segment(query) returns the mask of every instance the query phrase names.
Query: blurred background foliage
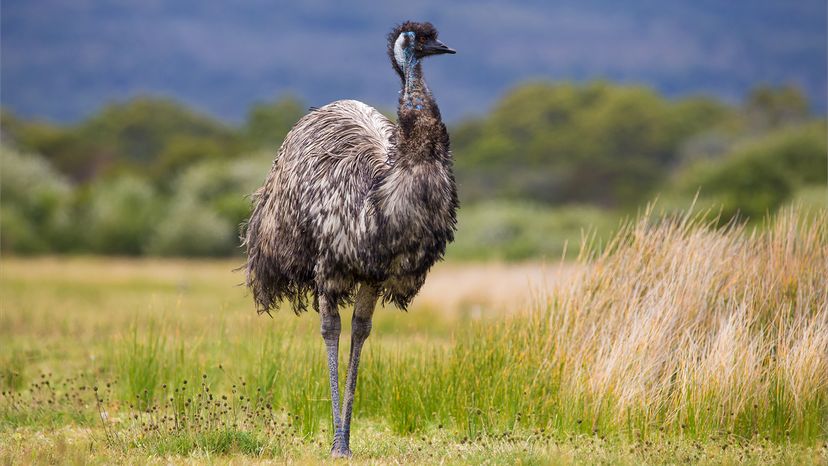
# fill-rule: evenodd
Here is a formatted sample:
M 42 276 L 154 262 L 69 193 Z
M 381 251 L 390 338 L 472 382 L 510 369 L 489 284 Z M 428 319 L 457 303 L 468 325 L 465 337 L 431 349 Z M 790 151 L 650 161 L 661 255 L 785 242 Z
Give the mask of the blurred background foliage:
M 598 241 L 643 204 L 659 196 L 662 207 L 686 208 L 699 193 L 699 204 L 721 214 L 721 222 L 735 218 L 755 222 L 790 201 L 826 206 L 828 166 L 825 117 L 813 115 L 803 94 L 796 87 L 757 87 L 738 106 L 703 96 L 668 99 L 646 87 L 597 82 L 583 84 L 534 82 L 519 86 L 501 98 L 488 113 L 450 126 L 462 205 L 458 238 L 448 255 L 457 259 L 522 259 L 560 256 L 566 246 L 571 252 L 591 230 Z M 20 254 L 69 253 L 184 256 L 225 256 L 239 254 L 238 228 L 249 212 L 249 196 L 262 182 L 283 137 L 308 108 L 299 98 L 285 96 L 275 101 L 253 105 L 243 125 L 231 126 L 170 100 L 144 97 L 109 105 L 82 122 L 64 126 L 21 119 L 5 110 L 0 117 L 2 136 L 0 183 L 0 250 Z

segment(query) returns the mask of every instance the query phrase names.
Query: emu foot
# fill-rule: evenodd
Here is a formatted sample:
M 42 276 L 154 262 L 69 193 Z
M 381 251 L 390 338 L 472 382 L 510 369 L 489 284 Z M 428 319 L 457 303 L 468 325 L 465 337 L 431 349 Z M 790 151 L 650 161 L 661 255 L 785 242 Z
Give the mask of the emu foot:
M 349 458 L 353 455 L 350 449 L 349 450 L 348 442 L 346 441 L 344 432 L 340 430 L 337 430 L 334 436 L 333 446 L 331 450 L 331 454 L 332 458 Z

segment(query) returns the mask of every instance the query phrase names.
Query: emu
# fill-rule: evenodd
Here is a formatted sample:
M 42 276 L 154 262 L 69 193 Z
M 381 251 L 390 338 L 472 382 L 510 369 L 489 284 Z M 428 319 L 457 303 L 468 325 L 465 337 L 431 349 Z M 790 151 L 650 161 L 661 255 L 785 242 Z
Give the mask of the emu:
M 370 333 L 375 305 L 379 299 L 405 309 L 424 283 L 427 272 L 444 254 L 446 245 L 454 239 L 458 203 L 449 138 L 438 107 L 424 79 L 421 62 L 426 56 L 456 53 L 437 39 L 437 30 L 429 23 L 408 22 L 400 24 L 388 34 L 388 55 L 401 83 L 396 125 L 372 107 L 355 100 L 336 101 L 312 111 L 298 121 L 286 137 L 264 183 L 252 196 L 253 209 L 242 239 L 247 252 L 246 283 L 252 292 L 259 313 L 275 310 L 283 299 L 290 302 L 296 315 L 307 310 L 309 295 L 321 321 L 321 332 L 327 352 L 334 436 L 331 454 L 335 457 L 350 457 L 350 427 L 361 349 Z M 341 323 L 338 308 L 346 304 L 354 304 L 350 352 L 341 415 L 339 410 L 338 351 Z

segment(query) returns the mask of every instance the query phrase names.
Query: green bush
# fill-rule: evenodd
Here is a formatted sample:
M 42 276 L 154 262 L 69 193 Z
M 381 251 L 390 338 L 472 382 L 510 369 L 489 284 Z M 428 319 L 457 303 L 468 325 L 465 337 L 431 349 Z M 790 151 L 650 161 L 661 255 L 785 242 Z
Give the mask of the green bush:
M 89 202 L 85 214 L 86 220 L 82 226 L 84 236 L 90 249 L 98 253 L 136 255 L 143 253 L 148 239 L 152 236 L 163 213 L 164 204 L 152 186 L 144 180 L 129 176 L 124 176 L 99 183 L 91 188 Z
M 738 147 L 718 160 L 696 163 L 678 175 L 679 190 L 688 195 L 700 189 L 703 202 L 722 205 L 725 220 L 738 213 L 751 218 L 758 218 L 776 209 L 792 196 L 795 191 L 810 185 L 825 185 L 828 181 L 828 149 L 824 122 L 779 130 Z
M 240 252 L 238 234 L 240 224 L 249 216 L 250 202 L 247 196 L 261 184 L 268 171 L 272 160 L 269 154 L 262 152 L 230 161 L 222 160 L 207 161 L 192 166 L 177 179 L 168 209 L 149 245 L 148 252 L 159 255 L 210 256 L 232 255 Z
M 268 148 L 274 151 L 277 149 L 288 132 L 293 126 L 306 112 L 307 108 L 305 104 L 295 97 L 286 96 L 272 103 L 258 103 L 252 106 L 249 112 L 244 129 L 245 142 L 248 147 L 255 150 L 264 148 Z
M 69 208 L 72 192 L 71 186 L 41 157 L 30 154 L 22 154 L 8 147 L 0 146 L 0 163 L 3 167 L 0 171 L 0 247 L 4 251 L 14 251 L 20 253 L 39 253 L 52 251 L 60 235 L 60 228 L 63 224 L 61 212 Z
M 807 210 L 814 211 L 820 209 L 824 209 L 828 210 L 828 185 L 813 185 L 797 190 L 788 202 L 790 208 L 794 208 L 798 207 Z
M 171 256 L 220 256 L 229 255 L 233 253 L 237 243 L 237 235 L 233 234 L 234 225 L 222 218 L 207 205 L 199 203 L 192 197 L 187 197 L 176 201 L 170 208 L 167 215 L 161 222 L 148 246 L 148 252 L 152 254 Z
M 24 150 L 41 154 L 62 173 L 79 182 L 93 181 L 100 176 L 120 172 L 143 175 L 150 174 L 158 181 L 166 181 L 177 174 L 182 165 L 218 155 L 230 157 L 240 152 L 239 134 L 234 129 L 177 102 L 162 98 L 141 97 L 111 104 L 77 125 L 60 126 L 34 121 L 23 121 L 6 112 L 1 115 L 6 137 Z
M 693 98 L 672 102 L 645 87 L 619 86 L 597 82 L 585 85 L 538 83 L 522 85 L 507 94 L 485 118 L 465 122 L 452 131 L 458 179 L 463 188 L 460 192 L 464 201 L 499 198 L 520 199 L 552 203 L 594 203 L 606 206 L 628 206 L 644 200 L 659 183 L 662 176 L 677 159 L 680 143 L 689 136 L 716 125 L 733 114 L 733 110 L 711 99 Z
M 597 239 L 605 238 L 618 223 L 618 215 L 595 207 L 581 206 L 572 206 L 553 208 L 537 204 L 509 202 L 487 202 L 474 205 L 466 206 L 459 211 L 459 226 L 455 241 L 448 249 L 448 257 L 452 259 L 469 260 L 522 260 L 534 258 L 560 259 L 566 247 L 567 257 L 572 258 L 577 254 L 582 239 L 595 232 Z

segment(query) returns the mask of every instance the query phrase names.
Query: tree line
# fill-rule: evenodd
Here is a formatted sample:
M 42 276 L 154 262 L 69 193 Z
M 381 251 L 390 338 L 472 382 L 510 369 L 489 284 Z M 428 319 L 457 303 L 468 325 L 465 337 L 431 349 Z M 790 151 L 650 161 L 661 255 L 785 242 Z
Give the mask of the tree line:
M 805 97 L 794 87 L 757 87 L 738 105 L 703 96 L 669 99 L 646 87 L 594 82 L 584 84 L 537 82 L 521 85 L 506 94 L 488 113 L 450 126 L 461 201 L 468 208 L 496 201 L 502 210 L 509 202 L 539 206 L 588 206 L 616 212 L 632 209 L 658 195 L 669 200 L 691 199 L 699 189 L 704 202 L 722 206 L 724 217 L 760 218 L 811 186 L 825 186 L 828 168 L 825 119 L 811 114 Z M 0 250 L 22 253 L 88 252 L 109 254 L 230 255 L 238 252 L 238 226 L 248 214 L 249 202 L 244 196 L 260 185 L 283 137 L 308 108 L 294 96 L 254 105 L 241 125 L 230 125 L 168 99 L 143 97 L 104 106 L 99 112 L 76 124 L 62 125 L 20 118 L 5 110 L 0 115 L 2 170 L 0 174 Z

